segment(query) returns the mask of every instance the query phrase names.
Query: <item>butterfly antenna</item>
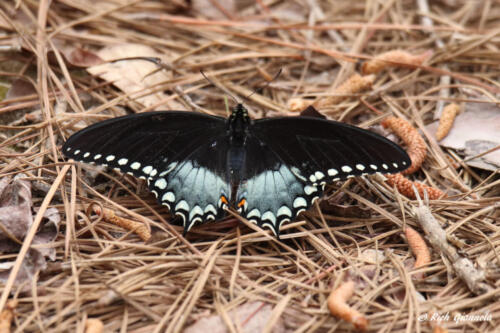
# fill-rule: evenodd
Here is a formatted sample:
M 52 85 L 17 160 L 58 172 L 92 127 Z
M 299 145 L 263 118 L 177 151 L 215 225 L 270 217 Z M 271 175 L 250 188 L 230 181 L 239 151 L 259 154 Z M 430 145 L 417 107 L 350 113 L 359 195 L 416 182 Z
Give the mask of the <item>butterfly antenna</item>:
M 200 72 L 203 76 L 209 83 L 223 91 L 226 95 L 230 97 L 234 100 L 236 104 L 241 104 L 241 102 L 223 86 L 218 82 L 212 80 L 202 71 L 204 70 L 200 70 Z
M 282 72 L 282 68 L 280 68 L 276 75 L 269 81 L 265 82 L 267 83 L 262 87 L 254 89 L 249 95 L 244 98 L 247 100 L 257 92 L 260 91 L 264 90 L 266 88 L 279 77 Z
M 143 80 L 148 77 L 164 69 L 173 71 L 174 72 L 178 74 L 179 74 L 179 71 L 172 66 L 162 61 L 162 59 L 158 57 L 136 56 L 138 57 L 129 57 L 116 59 L 108 61 L 109 63 L 113 63 L 122 61 L 131 60 L 141 60 L 150 62 L 158 66 L 159 68 L 145 75 L 142 79 Z

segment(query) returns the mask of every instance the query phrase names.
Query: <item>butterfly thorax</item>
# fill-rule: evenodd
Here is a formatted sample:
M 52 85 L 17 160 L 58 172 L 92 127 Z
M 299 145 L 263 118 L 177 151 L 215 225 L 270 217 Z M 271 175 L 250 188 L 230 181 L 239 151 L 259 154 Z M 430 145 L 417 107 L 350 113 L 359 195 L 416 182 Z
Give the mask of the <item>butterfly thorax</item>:
M 233 146 L 239 146 L 241 147 L 245 145 L 245 140 L 247 137 L 248 126 L 250 122 L 247 109 L 240 103 L 232 110 L 232 115 L 228 118 L 227 125 L 230 143 Z
M 227 165 L 228 177 L 232 186 L 237 186 L 241 180 L 246 158 L 245 149 L 245 145 L 248 134 L 248 129 L 250 121 L 247 110 L 242 104 L 238 104 L 232 111 L 232 115 L 228 118 L 227 125 L 229 144 L 229 148 L 227 154 Z

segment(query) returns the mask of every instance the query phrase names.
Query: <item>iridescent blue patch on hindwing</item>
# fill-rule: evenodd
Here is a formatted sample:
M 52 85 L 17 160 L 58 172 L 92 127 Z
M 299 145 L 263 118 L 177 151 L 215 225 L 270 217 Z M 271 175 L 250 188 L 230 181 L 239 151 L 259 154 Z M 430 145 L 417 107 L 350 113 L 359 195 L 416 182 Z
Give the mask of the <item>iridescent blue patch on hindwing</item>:
M 275 235 L 279 236 L 281 226 L 285 222 L 293 220 L 300 213 L 308 209 L 316 199 L 320 198 L 322 194 L 322 187 L 306 183 L 298 173 L 297 175 L 298 170 L 293 170 L 289 167 L 283 164 L 275 170 L 265 170 L 241 183 L 237 193 L 237 203 L 243 203 L 238 209 L 239 213 L 248 220 L 262 227 L 269 227 Z
M 158 176 L 147 180 L 150 189 L 157 197 L 159 202 L 169 208 L 172 213 L 182 219 L 185 232 L 189 231 L 194 224 L 222 218 L 225 214 L 226 203 L 221 200 L 221 197 L 229 198 L 230 192 L 230 188 L 226 181 L 212 171 L 203 166 L 198 165 L 189 160 L 179 162 L 172 162 L 166 170 L 158 174 Z

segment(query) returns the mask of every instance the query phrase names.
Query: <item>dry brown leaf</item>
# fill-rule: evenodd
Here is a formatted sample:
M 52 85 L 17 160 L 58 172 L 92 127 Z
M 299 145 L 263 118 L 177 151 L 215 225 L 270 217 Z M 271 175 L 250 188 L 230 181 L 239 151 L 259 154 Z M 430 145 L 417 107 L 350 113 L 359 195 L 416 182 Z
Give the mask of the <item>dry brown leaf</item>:
M 92 52 L 78 47 L 75 47 L 69 50 L 65 50 L 64 54 L 65 58 L 71 65 L 79 67 L 86 67 L 95 66 L 103 63 L 103 60 L 99 56 Z
M 26 176 L 23 174 L 19 174 L 10 181 L 10 177 L 4 177 L 2 181 L 0 197 L 0 222 L 1 226 L 0 233 L 0 244 L 6 245 L 6 240 L 19 241 L 23 238 L 33 222 L 33 218 L 31 210 L 32 203 L 31 190 L 31 186 L 29 181 L 23 180 Z
M 27 291 L 31 289 L 31 282 L 33 278 L 37 272 L 45 270 L 47 268 L 47 264 L 45 259 L 43 255 L 38 251 L 33 249 L 29 249 L 23 261 L 20 269 L 16 277 L 14 285 L 18 287 L 22 286 L 22 291 Z M 10 263 L 10 262 L 3 265 L 0 269 L 0 283 L 5 284 L 10 276 L 10 272 L 14 262 Z
M 237 9 L 235 0 L 217 0 L 213 1 L 205 0 L 191 0 L 191 10 L 195 15 L 204 17 L 204 18 L 217 20 L 222 19 L 228 19 L 228 16 L 232 16 L 236 13 Z
M 9 177 L 5 177 L 0 180 L 0 223 L 2 226 L 0 232 L 0 252 L 5 253 L 11 252 L 15 253 L 19 250 L 21 243 L 33 222 L 32 208 L 31 183 L 24 179 L 27 175 L 19 174 L 12 179 Z M 38 249 L 30 249 L 26 255 L 16 279 L 15 285 L 19 286 L 23 284 L 23 290 L 29 290 L 31 281 L 36 272 L 43 270 L 47 267 L 45 256 L 55 261 L 56 253 L 54 248 L 50 246 L 46 246 Z M 57 208 L 49 208 L 44 213 L 44 218 L 47 220 L 38 232 L 33 240 L 33 245 L 43 245 L 51 243 L 57 236 L 59 230 L 60 216 Z M 10 274 L 13 262 L 4 262 L 0 269 L 0 281 L 6 282 Z
M 184 109 L 179 103 L 171 101 L 167 102 L 167 107 L 163 104 L 168 96 L 162 90 L 153 92 L 158 85 L 170 79 L 170 76 L 164 71 L 158 71 L 158 66 L 150 62 L 143 60 L 123 60 L 121 61 L 107 63 L 87 68 L 88 72 L 105 80 L 112 83 L 124 92 L 130 95 L 130 98 L 142 104 L 146 107 L 154 107 L 154 110 L 167 109 Z M 135 57 L 162 57 L 155 50 L 145 45 L 131 44 L 120 44 L 103 48 L 96 54 L 106 61 Z M 156 70 L 155 74 L 149 75 Z
M 468 158 L 475 156 L 500 146 L 500 107 L 491 103 L 466 103 L 464 109 L 465 111 L 457 116 L 450 131 L 446 137 L 438 143 L 442 146 L 455 149 L 461 152 Z M 471 166 L 493 171 L 497 170 L 500 166 L 500 148 L 480 157 L 467 161 L 466 164 Z M 438 121 L 427 126 L 430 133 L 435 133 L 438 126 Z
M 240 327 L 242 332 L 246 333 L 257 332 L 262 332 L 267 322 L 271 317 L 273 307 L 269 304 L 265 304 L 261 302 L 249 302 L 242 305 L 233 310 L 227 312 L 228 318 L 230 318 L 234 327 Z M 217 333 L 223 333 L 230 332 L 221 316 L 217 315 L 213 315 L 211 316 L 199 319 L 192 325 L 188 327 L 184 330 L 184 333 L 204 333 L 208 332 Z M 279 320 L 272 330 L 277 333 L 285 331 L 282 320 Z
M 20 78 L 13 81 L 10 88 L 9 89 L 4 100 L 5 101 L 12 99 L 13 99 L 30 95 L 35 95 L 37 91 L 36 90 L 33 84 L 24 79 Z
M 44 213 L 44 217 L 47 221 L 43 223 L 43 225 L 39 231 L 38 231 L 33 240 L 33 244 L 41 245 L 45 244 L 49 244 L 54 241 L 57 236 L 59 232 L 59 225 L 61 221 L 61 217 L 59 212 L 56 208 L 52 207 L 47 209 Z M 44 257 L 48 258 L 53 261 L 56 260 L 56 251 L 54 247 L 42 247 L 37 249 Z

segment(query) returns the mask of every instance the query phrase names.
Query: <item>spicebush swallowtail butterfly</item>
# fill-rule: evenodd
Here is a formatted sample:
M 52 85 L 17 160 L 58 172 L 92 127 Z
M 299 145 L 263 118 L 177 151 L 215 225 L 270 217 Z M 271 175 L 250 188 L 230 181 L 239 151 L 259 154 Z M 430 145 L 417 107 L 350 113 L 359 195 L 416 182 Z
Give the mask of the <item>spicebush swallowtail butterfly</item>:
M 262 227 L 269 227 L 278 237 L 282 223 L 292 220 L 301 212 L 307 209 L 321 196 L 326 183 L 375 172 L 390 173 L 399 172 L 410 166 L 410 159 L 404 150 L 386 138 L 351 125 L 313 117 L 285 117 L 251 120 L 243 104 L 238 104 L 228 119 L 195 112 L 169 111 L 139 113 L 111 119 L 94 124 L 72 135 L 63 146 L 63 152 L 69 158 L 79 161 L 107 166 L 146 180 L 149 188 L 161 204 L 167 206 L 173 214 L 182 218 L 185 233 L 195 224 L 224 217 L 227 208 L 233 207 L 245 218 Z

